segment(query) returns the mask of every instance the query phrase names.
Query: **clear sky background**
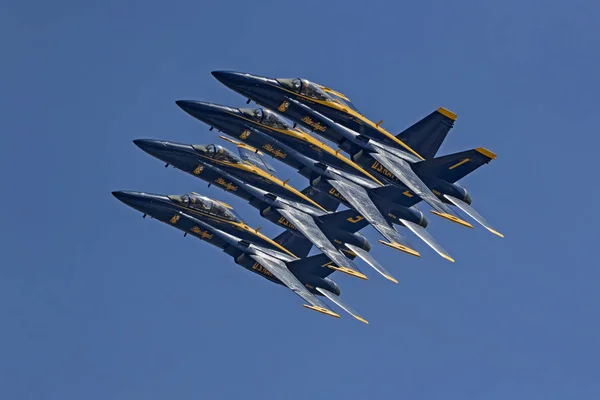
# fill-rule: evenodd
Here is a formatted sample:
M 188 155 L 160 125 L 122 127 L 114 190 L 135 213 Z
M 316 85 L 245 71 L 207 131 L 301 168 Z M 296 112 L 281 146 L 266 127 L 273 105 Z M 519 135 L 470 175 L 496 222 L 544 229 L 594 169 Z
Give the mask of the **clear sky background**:
M 598 217 L 598 109 L 600 58 L 599 2 L 592 1 L 462 1 L 384 2 L 330 1 L 276 2 L 8 1 L 0 5 L 1 83 L 0 90 L 1 142 L 0 393 L 2 399 L 287 399 L 324 398 L 590 399 L 600 397 Z M 176 107 L 175 99 L 195 99 L 242 107 L 244 99 L 220 84 L 209 73 L 220 68 L 280 77 L 304 77 L 346 93 L 364 114 L 396 133 L 442 105 L 459 116 L 439 154 L 482 146 L 499 154 L 497 159 L 462 181 L 472 193 L 473 205 L 507 237 L 501 240 L 477 225 L 472 231 L 431 216 L 429 230 L 458 262 L 448 263 L 407 233 L 424 257 L 416 259 L 376 244 L 378 235 L 370 228 L 365 231 L 374 246 L 373 254 L 401 281 L 395 286 L 364 266 L 369 282 L 334 273 L 344 299 L 371 322 L 365 326 L 344 313 L 339 321 L 301 308 L 301 300 L 290 292 L 242 269 L 220 250 L 142 216 L 111 196 L 113 190 L 137 190 L 164 194 L 197 191 L 231 203 L 250 224 L 273 236 L 281 230 L 261 219 L 257 211 L 231 195 L 169 167 L 142 152 L 131 141 L 137 138 L 158 138 L 191 143 L 219 142 L 217 134 Z M 302 188 L 306 183 L 290 168 L 277 163 L 279 176 Z

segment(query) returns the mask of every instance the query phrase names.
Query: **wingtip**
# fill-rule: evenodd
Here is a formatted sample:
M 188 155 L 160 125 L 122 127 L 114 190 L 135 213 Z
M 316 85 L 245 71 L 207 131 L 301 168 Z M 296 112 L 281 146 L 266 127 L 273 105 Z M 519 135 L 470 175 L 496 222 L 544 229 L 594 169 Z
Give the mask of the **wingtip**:
M 337 318 L 341 318 L 340 315 L 332 311 L 322 307 L 307 305 L 308 304 L 303 304 L 304 307 L 321 313 L 327 315 Z
M 497 157 L 495 153 L 491 152 L 491 151 L 481 147 L 475 149 L 476 151 L 493 160 L 494 159 Z
M 445 254 L 440 254 L 443 258 L 449 261 L 454 263 L 456 261 L 453 258 Z
M 490 232 L 502 238 L 504 238 L 504 235 L 501 233 L 491 228 L 487 227 L 486 227 Z
M 387 275 L 383 275 L 386 279 L 396 284 L 400 283 L 393 277 L 388 275 Z
M 365 319 L 361 317 L 354 315 L 353 316 L 353 317 L 361 322 L 366 323 L 364 324 L 369 324 L 369 322 Z
M 454 113 L 445 108 L 441 107 L 437 109 L 437 112 L 449 118 L 454 121 L 456 121 L 457 117 L 458 116 Z

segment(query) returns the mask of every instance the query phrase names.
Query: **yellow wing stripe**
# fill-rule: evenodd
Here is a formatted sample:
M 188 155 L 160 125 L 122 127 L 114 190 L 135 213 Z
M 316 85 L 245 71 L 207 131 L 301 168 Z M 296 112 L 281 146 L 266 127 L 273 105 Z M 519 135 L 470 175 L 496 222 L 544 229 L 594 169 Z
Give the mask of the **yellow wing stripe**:
M 304 307 L 310 309 L 336 318 L 340 318 L 340 316 L 334 312 L 321 307 L 308 305 L 307 304 L 303 304 Z
M 462 160 L 453 165 L 448 168 L 450 170 L 454 169 L 470 161 L 470 158 L 466 158 Z
M 473 229 L 473 226 L 469 223 L 455 216 L 445 213 L 441 213 L 434 210 L 430 210 L 430 212 L 436 215 L 449 220 L 463 226 Z
M 395 242 L 386 242 L 382 240 L 378 240 L 378 242 L 385 245 L 396 249 L 417 257 L 421 257 L 420 253 L 415 250 L 412 249 Z

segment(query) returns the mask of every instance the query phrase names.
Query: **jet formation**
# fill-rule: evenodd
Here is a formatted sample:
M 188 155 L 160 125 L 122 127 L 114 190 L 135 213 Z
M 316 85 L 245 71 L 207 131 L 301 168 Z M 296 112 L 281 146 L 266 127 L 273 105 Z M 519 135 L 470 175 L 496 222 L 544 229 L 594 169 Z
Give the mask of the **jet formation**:
M 329 276 L 336 271 L 364 280 L 368 279 L 357 264 L 361 261 L 390 282 L 398 283 L 397 278 L 370 254 L 371 244 L 359 231 L 370 225 L 380 234 L 379 243 L 414 257 L 422 257 L 404 234 L 413 235 L 446 260 L 455 261 L 427 230 L 428 220 L 417 204 L 423 201 L 433 215 L 462 227 L 473 228 L 463 214 L 497 236 L 504 237 L 473 208 L 470 194 L 458 181 L 497 156 L 483 147 L 437 157 L 438 150 L 458 117 L 446 108 L 439 108 L 398 134 L 393 135 L 381 126 L 383 121 L 373 122 L 363 115 L 344 94 L 302 78 L 271 78 L 232 71 L 215 71 L 211 74 L 224 85 L 254 103 L 258 107 L 233 107 L 195 100 L 179 100 L 175 103 L 186 113 L 222 134 L 218 137 L 233 147 L 236 152 L 216 143 L 191 144 L 152 139 L 135 139 L 134 144 L 152 157 L 245 200 L 267 220 L 283 228 L 283 232 L 272 239 L 246 224 L 229 204 L 195 192 L 173 195 L 128 191 L 112 192 L 117 199 L 147 216 L 165 223 L 220 248 L 238 264 L 270 281 L 287 287 L 304 300 L 304 307 L 334 317 L 341 317 L 324 302 L 325 298 L 361 322 L 369 322 L 341 300 L 339 286 Z M 296 170 L 308 180 L 308 186 L 301 190 L 278 178 L 271 160 L 276 160 Z M 308 256 L 313 246 L 319 254 Z

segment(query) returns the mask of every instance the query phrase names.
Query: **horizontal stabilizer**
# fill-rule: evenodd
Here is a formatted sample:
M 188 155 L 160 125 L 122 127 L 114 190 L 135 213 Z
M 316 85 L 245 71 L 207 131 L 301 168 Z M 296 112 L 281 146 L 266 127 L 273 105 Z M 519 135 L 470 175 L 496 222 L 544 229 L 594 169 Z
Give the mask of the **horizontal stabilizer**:
M 316 286 L 316 290 L 326 297 L 331 301 L 348 313 L 358 320 L 368 325 L 368 321 L 363 318 L 353 309 L 342 302 L 339 297 L 332 293 L 326 290 Z
M 310 199 L 314 201 L 320 205 L 324 208 L 329 211 L 334 211 L 340 207 L 338 206 L 342 203 L 339 200 L 328 194 L 320 191 L 311 186 L 309 186 L 304 189 L 300 192 Z
M 444 195 L 444 197 L 472 218 L 483 226 L 488 230 L 494 234 L 500 237 L 504 237 L 504 235 L 493 229 L 486 219 L 479 214 L 475 209 L 466 203 L 458 199 L 448 195 Z
M 429 233 L 425 228 L 412 222 L 400 219 L 403 225 L 404 225 L 422 240 L 429 246 L 433 249 L 441 256 L 449 261 L 454 262 L 454 259 L 450 257 L 446 250 L 441 247 Z
M 478 148 L 460 152 L 421 161 L 413 164 L 413 169 L 419 176 L 439 179 L 446 181 L 450 183 L 454 183 L 473 172 L 480 167 L 488 163 L 496 158 L 495 154 L 488 150 L 483 148 Z
M 356 246 L 346 243 L 345 245 L 352 251 L 361 259 L 364 261 L 379 273 L 387 279 L 395 283 L 399 282 L 378 262 L 366 251 Z
M 289 230 L 285 230 L 273 239 L 274 241 L 282 246 L 301 259 L 303 259 L 308 256 L 313 245 L 309 240 L 305 238 L 295 234 Z
M 292 261 L 286 263 L 290 271 L 296 275 L 299 274 L 308 274 L 323 278 L 327 277 L 332 274 L 336 270 L 324 267 L 326 264 L 331 263 L 330 259 L 323 253 L 319 253 L 311 256 Z M 285 232 L 291 232 L 286 230 Z M 293 235 L 298 237 L 297 235 Z
M 347 210 L 339 211 L 334 213 L 326 214 L 319 217 L 320 220 L 325 227 L 333 227 L 352 233 L 358 232 L 370 223 L 365 219 L 354 209 L 349 209 Z

